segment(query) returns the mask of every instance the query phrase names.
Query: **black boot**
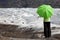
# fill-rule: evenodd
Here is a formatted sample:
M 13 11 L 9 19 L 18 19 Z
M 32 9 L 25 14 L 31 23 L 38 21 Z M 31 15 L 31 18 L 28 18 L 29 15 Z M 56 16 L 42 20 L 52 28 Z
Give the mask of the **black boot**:
M 44 34 L 45 38 L 47 38 L 51 37 L 51 33 L 50 22 L 44 22 Z

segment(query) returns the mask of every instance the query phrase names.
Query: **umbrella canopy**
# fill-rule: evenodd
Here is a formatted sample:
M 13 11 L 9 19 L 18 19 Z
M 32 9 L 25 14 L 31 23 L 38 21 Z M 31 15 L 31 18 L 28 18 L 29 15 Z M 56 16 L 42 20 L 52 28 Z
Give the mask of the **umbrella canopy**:
M 42 5 L 38 7 L 37 12 L 40 17 L 44 17 L 44 19 L 46 19 L 50 18 L 53 14 L 53 8 L 49 5 Z

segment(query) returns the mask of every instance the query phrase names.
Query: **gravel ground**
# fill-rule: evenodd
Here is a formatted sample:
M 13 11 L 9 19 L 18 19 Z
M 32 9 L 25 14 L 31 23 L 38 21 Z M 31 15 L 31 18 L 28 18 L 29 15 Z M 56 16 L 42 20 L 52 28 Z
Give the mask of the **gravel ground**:
M 1 35 L 0 40 L 60 40 L 56 38 L 49 38 L 41 39 L 43 38 L 39 39 L 30 39 L 20 38 L 16 38 L 6 37 L 2 37 Z

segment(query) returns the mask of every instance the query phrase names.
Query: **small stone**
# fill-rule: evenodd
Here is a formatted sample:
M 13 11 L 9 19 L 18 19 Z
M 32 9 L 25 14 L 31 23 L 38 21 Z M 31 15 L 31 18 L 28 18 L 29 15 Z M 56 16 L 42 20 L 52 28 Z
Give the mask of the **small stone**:
M 11 21 L 11 23 L 14 23 L 14 21 Z
M 24 24 L 24 22 L 21 23 Z
M 6 22 L 6 20 L 3 21 Z

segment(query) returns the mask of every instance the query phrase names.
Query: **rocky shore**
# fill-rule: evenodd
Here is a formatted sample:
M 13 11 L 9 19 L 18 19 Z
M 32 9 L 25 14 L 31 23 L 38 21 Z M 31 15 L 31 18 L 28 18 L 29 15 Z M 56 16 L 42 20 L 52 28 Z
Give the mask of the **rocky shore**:
M 0 39 L 3 40 L 22 40 L 20 39 L 24 40 L 28 39 L 26 40 L 33 40 L 31 39 L 37 40 L 41 39 L 42 40 L 52 40 L 50 39 L 55 40 L 53 39 L 57 40 L 55 39 L 59 40 L 60 38 L 59 34 L 60 35 L 58 32 L 60 32 L 60 31 L 57 30 L 60 30 L 60 28 L 53 27 L 51 28 L 52 34 L 51 38 L 46 39 L 45 37 L 44 39 L 44 34 L 43 29 L 41 29 L 38 31 L 37 31 L 32 28 L 23 27 L 18 29 L 18 25 L 14 25 L 6 24 L 0 24 Z M 54 35 L 54 33 L 55 33 L 55 34 Z M 58 34 L 57 35 L 57 33 L 58 33 Z

